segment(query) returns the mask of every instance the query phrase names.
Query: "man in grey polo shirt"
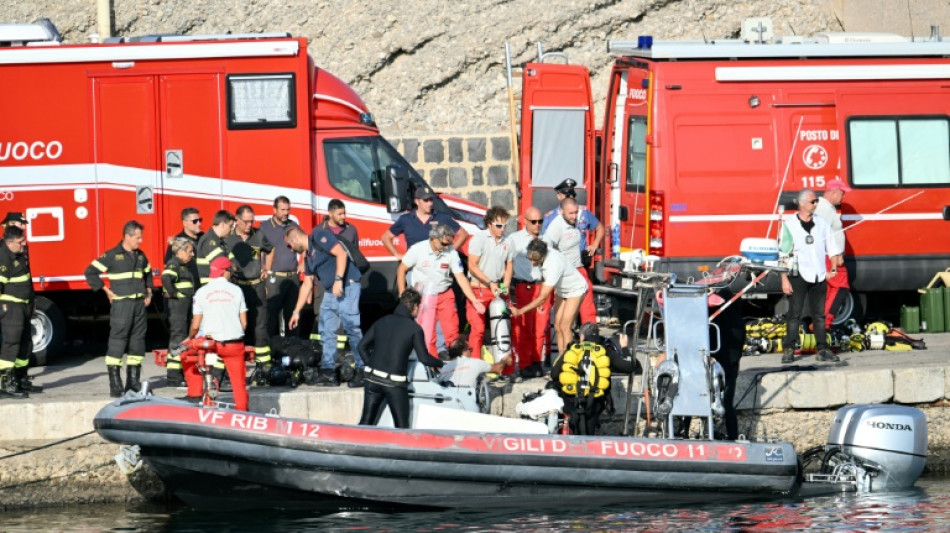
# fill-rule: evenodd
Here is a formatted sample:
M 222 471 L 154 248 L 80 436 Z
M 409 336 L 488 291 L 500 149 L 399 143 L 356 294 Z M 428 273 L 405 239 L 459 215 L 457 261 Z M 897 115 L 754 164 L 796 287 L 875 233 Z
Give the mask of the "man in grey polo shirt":
M 274 215 L 262 223 L 260 229 L 270 243 L 277 243 L 271 252 L 267 254 L 265 262 L 266 279 L 267 329 L 268 338 L 280 335 L 280 321 L 283 320 L 285 333 L 290 331 L 289 324 L 299 291 L 301 266 L 299 267 L 296 253 L 284 244 L 286 231 L 299 225 L 290 219 L 290 200 L 285 196 L 278 196 L 274 201 Z
M 496 295 L 501 293 L 501 286 L 506 293 L 511 285 L 513 256 L 511 244 L 504 238 L 504 229 L 509 217 L 508 211 L 501 206 L 492 206 L 484 217 L 486 228 L 474 234 L 469 244 L 468 261 L 470 283 L 478 301 L 487 308 Z M 474 357 L 482 358 L 483 338 L 488 320 L 484 312 L 478 312 L 469 302 L 466 306 L 466 317 L 470 325 L 469 344 Z

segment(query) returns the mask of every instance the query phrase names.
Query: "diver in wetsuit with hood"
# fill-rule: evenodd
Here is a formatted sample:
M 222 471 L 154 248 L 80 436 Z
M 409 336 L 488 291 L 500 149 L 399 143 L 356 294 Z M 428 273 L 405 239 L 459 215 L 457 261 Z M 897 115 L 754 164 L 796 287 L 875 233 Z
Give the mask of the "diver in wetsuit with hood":
M 385 405 L 389 405 L 395 428 L 409 428 L 409 401 L 407 372 L 410 356 L 414 350 L 420 362 L 430 367 L 442 368 L 443 362 L 429 354 L 422 329 L 415 320 L 421 306 L 421 294 L 412 288 L 404 290 L 393 314 L 381 318 L 365 333 L 357 348 L 364 363 L 364 402 L 360 425 L 377 425 Z

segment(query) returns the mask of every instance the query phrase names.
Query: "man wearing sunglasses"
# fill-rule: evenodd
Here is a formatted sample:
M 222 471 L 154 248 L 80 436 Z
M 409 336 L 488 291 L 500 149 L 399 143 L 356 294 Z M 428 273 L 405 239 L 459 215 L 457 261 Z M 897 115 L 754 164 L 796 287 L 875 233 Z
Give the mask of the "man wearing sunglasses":
M 814 215 L 818 202 L 817 194 L 809 189 L 802 189 L 797 196 L 798 209 L 796 213 L 784 217 L 779 243 L 780 251 L 791 255 L 791 272 L 781 274 L 783 292 L 788 295 L 790 304 L 787 325 L 787 334 L 784 340 L 782 364 L 794 363 L 794 348 L 799 339 L 799 330 L 806 297 L 809 303 L 818 353 L 815 358 L 819 361 L 838 362 L 838 357 L 829 351 L 826 337 L 825 316 L 826 271 L 826 255 L 831 261 L 830 277 L 837 275 L 836 266 L 841 262 L 841 252 L 832 235 L 831 228 L 827 221 Z
M 401 295 L 407 288 L 407 274 L 411 269 L 413 286 L 422 294 L 422 308 L 417 319 L 423 329 L 427 347 L 432 357 L 437 357 L 435 328 L 437 322 L 441 327 L 446 345 L 451 345 L 459 336 L 458 314 L 452 289 L 453 278 L 457 281 L 467 299 L 478 313 L 485 313 L 485 308 L 476 297 L 464 273 L 460 257 L 452 244 L 456 234 L 450 226 L 440 224 L 430 231 L 428 240 L 417 243 L 408 249 L 398 266 L 396 277 L 398 291 Z
M 512 283 L 514 291 L 514 304 L 523 306 L 535 299 L 541 291 L 541 278 L 540 267 L 534 266 L 527 256 L 527 248 L 531 241 L 541 238 L 542 215 L 539 209 L 533 206 L 525 210 L 523 219 L 524 227 L 507 238 L 512 245 L 513 261 L 513 272 Z M 520 364 L 522 377 L 529 378 L 543 376 L 542 357 L 545 339 L 549 338 L 548 328 L 553 301 L 553 297 L 539 307 L 512 319 L 512 342 Z
M 200 214 L 198 209 L 191 207 L 186 207 L 181 212 L 181 217 L 182 231 L 168 239 L 168 245 L 164 259 L 164 263 L 167 263 L 174 255 L 172 251 L 172 244 L 175 238 L 180 237 L 185 237 L 192 241 L 193 244 L 196 248 L 199 240 L 203 234 L 201 228 L 203 219 Z M 193 260 L 189 265 L 194 265 Z
M 476 298 L 486 309 L 497 294 L 502 294 L 501 287 L 505 287 L 505 293 L 509 290 L 512 277 L 512 262 L 513 258 L 511 244 L 504 238 L 504 229 L 510 215 L 504 207 L 492 206 L 486 213 L 484 218 L 486 229 L 473 234 L 468 251 L 468 266 L 471 286 Z M 466 317 L 470 325 L 469 346 L 474 357 L 481 358 L 487 318 L 484 312 L 477 312 L 472 303 L 466 303 Z
M 187 270 L 188 276 L 193 284 L 191 291 L 191 296 L 198 287 L 199 275 L 194 255 L 199 239 L 204 235 L 201 229 L 203 220 L 198 209 L 193 207 L 187 207 L 181 210 L 182 231 L 168 239 L 168 245 L 162 265 L 173 263 L 171 270 L 181 267 Z M 165 319 L 170 331 L 177 332 L 170 340 L 169 351 L 166 361 L 166 372 L 169 386 L 184 386 L 185 382 L 179 355 L 178 345 L 187 333 L 187 328 L 191 321 L 192 317 L 190 304 L 184 300 L 174 301 L 165 290 L 164 301 Z M 172 246 L 177 238 L 184 238 L 191 242 L 192 253 L 189 260 L 180 265 L 171 260 L 177 255 Z M 183 245 L 179 244 L 177 249 L 181 250 Z M 177 316 L 180 309 L 182 316 Z M 175 327 L 170 323 L 175 320 Z M 184 334 L 177 333 L 184 329 Z

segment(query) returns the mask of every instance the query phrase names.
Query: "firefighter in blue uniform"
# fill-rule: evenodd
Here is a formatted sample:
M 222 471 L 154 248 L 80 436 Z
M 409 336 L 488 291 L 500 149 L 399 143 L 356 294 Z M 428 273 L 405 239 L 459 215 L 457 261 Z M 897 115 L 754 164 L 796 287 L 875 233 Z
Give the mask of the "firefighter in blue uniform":
M 30 318 L 34 304 L 34 294 L 29 264 L 26 253 L 26 241 L 23 229 L 9 224 L 3 231 L 3 245 L 0 245 L 0 331 L 2 331 L 2 345 L 0 345 L 0 398 L 26 398 L 32 387 L 27 374 L 30 355 L 32 351 Z
M 140 250 L 144 226 L 132 219 L 124 224 L 122 241 L 90 264 L 85 271 L 87 283 L 93 291 L 104 290 L 111 304 L 110 329 L 106 361 L 109 376 L 110 396 L 119 397 L 123 392 L 121 373 L 122 357 L 126 357 L 127 379 L 124 390 L 140 391 L 141 364 L 144 358 L 147 323 L 146 310 L 151 301 L 153 287 L 151 266 L 145 254 Z M 99 276 L 104 273 L 108 276 L 109 286 L 105 285 Z

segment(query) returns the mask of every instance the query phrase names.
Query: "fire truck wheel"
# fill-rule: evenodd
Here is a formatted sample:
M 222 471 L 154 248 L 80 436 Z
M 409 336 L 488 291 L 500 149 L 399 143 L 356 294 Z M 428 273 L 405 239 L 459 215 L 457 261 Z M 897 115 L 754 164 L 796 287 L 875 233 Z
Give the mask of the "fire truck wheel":
M 37 297 L 35 311 L 31 319 L 33 351 L 31 359 L 31 366 L 44 366 L 62 351 L 66 330 L 66 323 L 62 313 L 52 301 L 44 297 Z
M 867 298 L 866 294 L 859 294 L 855 296 L 854 292 L 850 290 L 845 290 L 844 296 L 833 320 L 833 325 L 839 325 L 844 323 L 851 318 L 859 321 L 863 318 L 867 303 Z

